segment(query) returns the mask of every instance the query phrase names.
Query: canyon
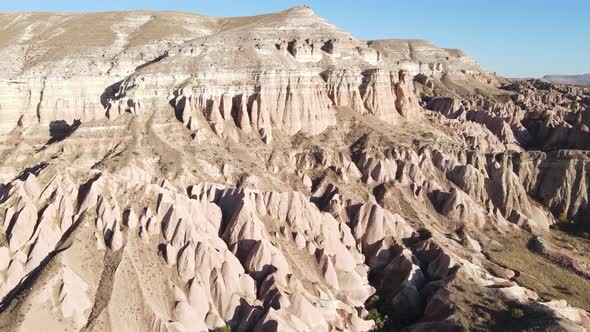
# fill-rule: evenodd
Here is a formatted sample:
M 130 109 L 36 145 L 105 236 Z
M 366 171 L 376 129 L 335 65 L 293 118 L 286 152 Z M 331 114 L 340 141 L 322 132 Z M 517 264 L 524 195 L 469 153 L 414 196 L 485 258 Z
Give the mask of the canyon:
M 190 13 L 140 11 L 97 13 L 0 13 L 0 326 L 2 330 L 111 331 L 367 331 L 375 330 L 438 331 L 488 330 L 583 331 L 590 329 L 590 261 L 585 257 L 590 245 L 590 88 L 537 80 L 511 81 L 487 70 L 459 49 L 444 49 L 422 40 L 360 40 L 319 17 L 306 5 L 276 13 L 249 17 L 211 17 Z

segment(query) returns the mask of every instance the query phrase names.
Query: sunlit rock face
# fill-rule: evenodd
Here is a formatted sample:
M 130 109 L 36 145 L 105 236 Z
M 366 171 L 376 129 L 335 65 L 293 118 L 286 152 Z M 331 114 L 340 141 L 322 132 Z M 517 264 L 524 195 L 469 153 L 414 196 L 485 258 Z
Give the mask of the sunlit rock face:
M 566 261 L 563 272 L 584 275 L 584 260 L 551 244 L 551 226 L 560 220 L 587 226 L 588 207 L 587 150 L 589 89 L 536 81 L 512 82 L 488 72 L 460 50 L 440 48 L 421 40 L 361 41 L 319 17 L 303 5 L 270 15 L 227 18 L 168 12 L 122 12 L 87 14 L 0 13 L 0 297 L 0 323 L 11 330 L 110 330 L 205 331 L 227 327 L 237 331 L 368 331 L 378 327 L 367 310 L 375 309 L 387 316 L 386 327 L 416 330 L 491 328 L 468 311 L 473 300 L 487 313 L 500 310 L 489 303 L 518 304 L 550 314 L 556 327 L 590 328 L 588 312 L 558 298 L 543 299 L 517 277 L 524 272 L 501 263 L 489 254 L 503 251 L 517 238 L 535 236 L 531 249 L 551 265 Z

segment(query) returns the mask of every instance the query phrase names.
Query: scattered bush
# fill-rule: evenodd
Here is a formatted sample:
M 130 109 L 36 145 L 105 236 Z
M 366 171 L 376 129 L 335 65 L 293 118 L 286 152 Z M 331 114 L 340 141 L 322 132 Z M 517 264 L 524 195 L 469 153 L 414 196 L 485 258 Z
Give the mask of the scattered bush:
M 383 327 L 384 325 L 384 320 L 380 312 L 375 308 L 374 308 L 370 310 L 367 316 L 368 321 L 369 320 L 373 320 L 375 323 L 376 330 L 377 329 L 379 329 Z
M 215 329 L 215 332 L 231 332 L 231 328 L 230 327 L 226 325 L 227 326 L 225 326 Z
M 521 309 L 517 308 L 513 308 L 511 312 L 511 315 L 513 319 L 518 319 L 523 317 L 524 315 L 524 311 Z
M 558 217 L 559 218 L 557 218 L 559 222 L 567 222 L 568 220 L 568 218 L 567 211 L 563 211 Z

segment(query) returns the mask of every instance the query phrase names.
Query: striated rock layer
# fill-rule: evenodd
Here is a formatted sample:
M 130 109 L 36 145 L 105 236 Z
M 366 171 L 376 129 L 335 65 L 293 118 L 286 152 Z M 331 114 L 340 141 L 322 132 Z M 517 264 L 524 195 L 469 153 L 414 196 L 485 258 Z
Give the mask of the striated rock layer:
M 0 187 L 0 324 L 9 330 L 160 331 L 206 331 L 228 327 L 237 331 L 352 331 L 406 329 L 410 331 L 512 329 L 514 321 L 500 319 L 517 305 L 530 315 L 518 322 L 525 328 L 584 330 L 590 328 L 588 264 L 582 254 L 588 244 L 555 228 L 588 227 L 588 127 L 590 90 L 536 80 L 513 82 L 488 72 L 459 50 L 439 48 L 423 40 L 361 41 L 317 16 L 304 5 L 278 13 L 252 17 L 220 18 L 169 12 L 136 12 L 84 14 L 0 13 Z M 552 278 L 528 278 L 540 269 L 572 284 L 554 284 Z M 562 245 L 570 240 L 580 247 Z

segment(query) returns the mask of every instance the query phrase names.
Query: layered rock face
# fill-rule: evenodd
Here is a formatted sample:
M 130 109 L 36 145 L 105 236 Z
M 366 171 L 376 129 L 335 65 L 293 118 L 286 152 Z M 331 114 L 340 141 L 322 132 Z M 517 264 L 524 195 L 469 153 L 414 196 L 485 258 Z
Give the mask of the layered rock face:
M 589 90 L 539 81 L 512 82 L 491 74 L 459 50 L 442 49 L 422 40 L 360 41 L 317 16 L 305 5 L 278 13 L 252 17 L 214 18 L 193 14 L 142 12 L 83 14 L 0 13 L 0 136 L 0 295 L 0 321 L 8 330 L 109 330 L 206 331 L 228 327 L 237 331 L 366 331 L 374 329 L 449 330 L 502 328 L 501 322 L 476 318 L 471 307 L 483 308 L 482 316 L 517 305 L 547 317 L 546 329 L 589 329 L 588 304 L 572 295 L 573 305 L 545 294 L 539 285 L 518 278 L 528 273 L 494 259 L 494 253 L 509 249 L 514 239 L 534 237 L 522 250 L 539 256 L 547 266 L 562 268 L 584 286 L 587 279 L 585 259 L 552 243 L 557 220 L 584 227 L 588 216 L 587 149 Z M 388 318 L 382 323 L 367 311 L 376 310 Z
M 370 113 L 393 124 L 398 117 L 415 117 L 417 103 L 411 80 L 418 74 L 439 77 L 445 74 L 462 79 L 471 72 L 496 80 L 464 55 L 440 49 L 421 41 L 382 41 L 375 43 L 362 42 L 333 26 L 306 9 L 292 9 L 281 13 L 251 18 L 215 19 L 194 15 L 149 13 L 107 14 L 104 19 L 96 14 L 65 15 L 53 14 L 2 14 L 11 37 L 4 40 L 4 60 L 11 69 L 2 73 L 2 132 L 7 133 L 19 123 L 48 125 L 53 121 L 78 119 L 83 122 L 107 117 L 112 118 L 124 112 L 152 112 L 169 102 L 178 104 L 185 98 L 192 99 L 190 112 L 203 113 L 207 120 L 225 128 L 220 122 L 231 120 L 241 129 L 247 125 L 257 130 L 279 129 L 290 135 L 300 131 L 316 135 L 335 123 L 333 107 L 350 106 L 361 113 Z M 96 37 L 77 29 L 86 21 L 96 22 Z M 86 37 L 93 39 L 92 50 L 77 44 Z M 183 114 L 185 109 L 177 109 L 177 113 Z

